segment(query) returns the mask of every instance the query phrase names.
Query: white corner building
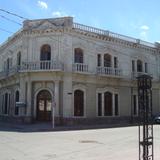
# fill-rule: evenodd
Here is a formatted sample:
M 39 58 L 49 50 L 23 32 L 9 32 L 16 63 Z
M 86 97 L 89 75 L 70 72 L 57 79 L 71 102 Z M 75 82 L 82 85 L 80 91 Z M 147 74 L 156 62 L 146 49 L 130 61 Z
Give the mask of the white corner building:
M 137 76 L 143 74 L 148 74 L 152 76 L 153 114 L 160 113 L 160 44 L 156 43 L 153 44 L 148 42 L 100 29 L 80 24 L 73 22 L 73 17 L 63 17 L 61 18 L 48 19 L 28 20 L 24 21 L 23 28 L 16 33 L 0 46 L 0 120 L 14 122 L 26 123 L 52 121 L 53 118 L 55 123 L 61 125 L 94 124 L 107 124 L 129 122 L 134 121 L 138 115 Z

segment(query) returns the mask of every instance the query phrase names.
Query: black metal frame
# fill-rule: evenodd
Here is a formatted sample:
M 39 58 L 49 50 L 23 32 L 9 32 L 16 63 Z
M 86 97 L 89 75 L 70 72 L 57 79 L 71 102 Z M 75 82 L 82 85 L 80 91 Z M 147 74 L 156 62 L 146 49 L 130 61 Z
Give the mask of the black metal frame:
M 138 108 L 139 124 L 139 160 L 153 160 L 153 130 L 152 111 L 152 77 L 148 75 L 142 75 L 137 78 L 138 80 L 138 104 L 139 110 Z

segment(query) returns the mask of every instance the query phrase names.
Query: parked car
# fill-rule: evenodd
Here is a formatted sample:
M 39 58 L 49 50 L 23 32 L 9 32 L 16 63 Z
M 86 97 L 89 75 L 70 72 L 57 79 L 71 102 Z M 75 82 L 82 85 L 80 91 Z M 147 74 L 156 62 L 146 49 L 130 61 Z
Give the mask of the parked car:
M 160 113 L 158 116 L 157 114 L 154 118 L 154 123 L 156 124 L 160 124 Z

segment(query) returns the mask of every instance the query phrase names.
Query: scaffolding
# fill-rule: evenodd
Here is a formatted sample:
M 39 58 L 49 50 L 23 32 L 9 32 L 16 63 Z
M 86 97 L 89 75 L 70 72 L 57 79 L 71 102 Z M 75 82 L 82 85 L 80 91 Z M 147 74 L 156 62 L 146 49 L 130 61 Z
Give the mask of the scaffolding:
M 153 130 L 152 111 L 152 77 L 148 75 L 142 75 L 137 78 L 138 80 L 138 104 L 139 108 L 138 112 L 139 116 L 139 160 L 153 160 Z

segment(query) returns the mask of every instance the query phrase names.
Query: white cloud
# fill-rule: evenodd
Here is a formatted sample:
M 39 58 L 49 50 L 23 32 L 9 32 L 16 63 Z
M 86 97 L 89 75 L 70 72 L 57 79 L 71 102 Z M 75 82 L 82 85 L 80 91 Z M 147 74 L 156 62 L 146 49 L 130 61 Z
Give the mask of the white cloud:
M 140 34 L 141 39 L 146 40 L 147 42 L 148 38 L 149 26 L 145 25 L 142 25 L 140 28 L 141 31 Z
M 56 11 L 51 14 L 55 17 L 62 17 L 69 16 L 64 12 L 60 11 Z
M 43 1 L 38 1 L 37 3 L 39 7 L 43 9 L 47 9 L 48 7 L 47 3 Z
M 140 34 L 140 36 L 143 40 L 147 40 L 147 32 L 146 31 L 142 31 Z
M 149 27 L 146 25 L 142 25 L 140 28 L 140 29 L 145 30 L 149 30 Z
M 70 15 L 65 12 L 61 11 L 54 11 L 56 12 L 52 12 L 52 16 L 55 17 L 69 17 L 67 16 L 75 17 L 75 15 Z

